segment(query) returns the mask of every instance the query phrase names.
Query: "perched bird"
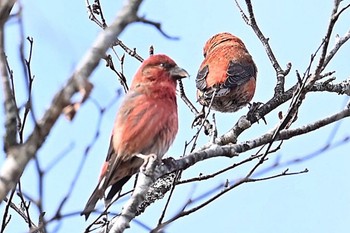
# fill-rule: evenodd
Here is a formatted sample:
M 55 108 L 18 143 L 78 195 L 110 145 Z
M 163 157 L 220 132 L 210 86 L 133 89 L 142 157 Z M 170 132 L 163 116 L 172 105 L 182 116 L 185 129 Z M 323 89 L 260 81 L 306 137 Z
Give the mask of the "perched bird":
M 200 67 L 196 78 L 197 96 L 198 102 L 205 107 L 209 107 L 211 102 L 211 109 L 222 112 L 235 112 L 249 103 L 252 99 L 255 92 L 257 72 L 257 68 L 251 56 L 247 50 L 243 42 L 237 37 L 227 32 L 217 34 L 210 38 L 206 43 L 204 47 L 204 60 Z
M 117 114 L 110 141 L 110 145 L 105 163 L 103 164 L 98 183 L 87 203 L 81 215 L 85 215 L 86 219 L 94 209 L 97 201 L 104 197 L 106 206 L 112 199 L 133 174 L 137 173 L 144 160 L 135 155 L 142 154 L 147 155 L 152 154 L 156 154 L 160 160 L 167 151 L 172 143 L 178 131 L 178 118 L 176 96 L 176 90 L 177 80 L 188 76 L 188 73 L 183 69 L 177 66 L 173 60 L 165 55 L 153 55 L 144 61 L 134 76 L 130 89 L 126 95 Z M 111 189 L 105 197 L 105 190 L 111 186 Z

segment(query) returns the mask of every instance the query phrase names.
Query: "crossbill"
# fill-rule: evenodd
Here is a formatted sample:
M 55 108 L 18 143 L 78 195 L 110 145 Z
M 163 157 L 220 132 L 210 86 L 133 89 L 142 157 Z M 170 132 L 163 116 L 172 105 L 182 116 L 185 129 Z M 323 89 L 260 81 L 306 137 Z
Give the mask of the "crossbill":
M 196 79 L 197 95 L 197 99 L 200 104 L 206 107 L 209 107 L 212 100 L 211 108 L 217 111 L 224 112 L 235 112 L 249 103 L 252 99 L 255 93 L 257 73 L 257 68 L 251 56 L 242 41 L 237 37 L 227 32 L 217 34 L 210 38 L 206 43 L 204 47 L 204 59 L 199 69 Z
M 133 174 L 137 173 L 144 160 L 137 156 L 139 154 L 156 154 L 160 160 L 167 151 L 175 138 L 178 130 L 178 119 L 176 95 L 176 90 L 177 80 L 188 76 L 188 73 L 177 65 L 172 59 L 165 55 L 153 55 L 143 62 L 134 77 L 129 91 L 126 95 L 117 114 L 110 141 L 110 144 L 106 159 L 101 172 L 98 183 L 87 203 L 82 213 L 87 218 L 94 209 L 97 201 L 104 197 L 106 206 L 113 198 Z M 111 187 L 107 195 L 105 195 L 107 187 Z

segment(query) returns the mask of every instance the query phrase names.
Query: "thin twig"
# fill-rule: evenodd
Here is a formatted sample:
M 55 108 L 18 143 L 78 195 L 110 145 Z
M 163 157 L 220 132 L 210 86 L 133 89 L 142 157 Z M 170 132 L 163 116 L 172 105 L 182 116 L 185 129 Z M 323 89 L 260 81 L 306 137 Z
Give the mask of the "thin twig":
M 9 208 L 11 207 L 13 196 L 14 198 L 14 194 L 16 191 L 17 190 L 13 189 L 8 199 L 6 197 L 5 202 L 7 202 L 7 204 L 6 204 L 4 212 L 2 218 L 3 216 L 1 227 L 0 233 L 3 233 L 5 231 L 5 227 L 6 228 L 9 221 L 10 216 L 9 213 Z
M 232 165 L 225 168 L 209 175 L 203 175 L 201 174 L 197 177 L 191 178 L 184 180 L 178 181 L 177 184 L 179 185 L 194 182 L 207 180 L 213 178 L 217 176 L 233 169 L 247 163 L 252 161 L 262 156 L 260 153 L 263 147 L 257 151 L 256 154 L 253 155 L 239 162 L 232 164 Z M 269 151 L 269 153 L 274 153 L 282 148 L 281 147 L 282 142 L 274 149 Z
M 175 36 L 171 36 L 164 32 L 161 26 L 161 23 L 152 21 L 147 19 L 144 17 L 138 17 L 137 20 L 137 22 L 141 22 L 145 24 L 148 24 L 153 26 L 166 38 L 172 40 L 179 40 L 180 38 Z
M 26 103 L 24 109 L 23 117 L 22 118 L 21 127 L 18 132 L 20 141 L 21 145 L 24 141 L 23 136 L 24 130 L 27 120 L 28 114 L 31 112 L 34 122 L 35 120 L 35 116 L 33 111 L 32 110 L 32 97 L 31 99 L 32 93 L 32 89 L 34 80 L 34 76 L 32 74 L 31 67 L 31 63 L 33 51 L 33 45 L 34 41 L 33 38 L 27 37 L 27 39 L 30 43 L 28 59 L 25 59 L 24 56 L 23 51 L 21 51 L 23 61 L 25 65 L 25 73 L 27 74 L 27 78 L 26 80 L 28 91 L 28 95 Z
M 315 75 L 316 77 L 322 72 L 322 68 L 324 65 L 324 61 L 325 61 L 328 49 L 328 47 L 333 30 L 334 27 L 340 15 L 341 14 L 337 14 L 337 13 L 341 0 L 334 0 L 334 6 L 331 15 L 326 34 L 322 42 L 323 44 L 322 50 L 321 53 L 319 60 L 319 62 L 315 71 Z
M 116 70 L 113 63 L 112 56 L 109 55 L 105 58 L 106 62 L 106 66 L 110 68 L 112 71 L 116 73 L 119 81 L 124 90 L 125 93 L 128 92 L 129 88 L 127 82 L 127 81 L 123 73 Z
M 269 39 L 264 36 L 264 35 L 257 24 L 254 13 L 252 3 L 251 5 L 251 0 L 245 0 L 248 11 L 249 16 L 246 15 L 240 6 L 238 2 L 238 0 L 235 0 L 236 4 L 240 11 L 242 15 L 243 20 L 251 27 L 263 45 L 270 61 L 276 72 L 277 80 L 276 86 L 275 89 L 275 95 L 279 95 L 283 93 L 284 93 L 284 88 L 285 78 L 288 74 L 290 71 L 291 67 L 291 63 L 288 63 L 286 69 L 284 70 L 282 69 L 277 60 L 269 44 Z
M 118 46 L 117 45 L 121 47 L 126 53 L 132 57 L 136 58 L 138 61 L 143 62 L 144 59 L 136 52 L 136 48 L 132 49 L 131 49 L 127 46 L 119 39 L 117 38 L 114 44 L 114 46 Z
M 307 168 L 306 170 L 301 171 L 297 172 L 290 172 L 286 171 L 286 170 L 279 174 L 274 175 L 259 179 L 251 179 L 243 178 L 239 180 L 228 186 L 227 183 L 225 183 L 207 193 L 207 194 L 201 196 L 195 200 L 190 199 L 187 203 L 186 208 L 189 204 L 193 204 L 198 201 L 199 201 L 205 197 L 210 193 L 218 190 L 224 188 L 222 191 L 198 205 L 188 210 L 184 210 L 180 212 L 176 215 L 156 228 L 156 229 L 160 229 L 173 222 L 178 219 L 191 214 L 203 208 L 217 199 L 228 192 L 241 185 L 245 183 L 260 181 L 271 179 L 273 179 L 285 176 L 302 174 L 308 172 Z M 154 229 L 152 232 L 156 232 Z
M 161 225 L 164 218 L 167 210 L 170 203 L 170 201 L 173 196 L 177 182 L 181 179 L 182 171 L 183 170 L 178 170 L 180 171 L 177 171 L 174 179 L 171 186 L 170 192 L 165 205 L 162 212 L 160 217 L 158 221 L 158 225 Z M 181 157 L 185 156 L 186 154 L 187 148 L 189 145 L 186 141 L 185 144 L 183 152 Z M 182 82 L 181 83 L 182 85 Z
M 338 51 L 350 38 L 350 29 L 343 37 L 339 38 L 334 46 L 334 47 L 328 54 L 324 60 L 323 65 L 321 69 L 321 71 L 324 71 L 329 62 L 330 62 Z

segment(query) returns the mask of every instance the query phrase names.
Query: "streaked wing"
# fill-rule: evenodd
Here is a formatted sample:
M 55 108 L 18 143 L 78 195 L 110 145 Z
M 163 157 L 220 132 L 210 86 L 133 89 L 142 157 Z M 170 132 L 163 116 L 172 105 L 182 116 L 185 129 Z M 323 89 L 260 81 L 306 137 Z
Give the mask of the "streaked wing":
M 227 72 L 227 77 L 226 81 L 222 84 L 222 88 L 227 88 L 231 89 L 241 85 L 249 81 L 252 77 L 256 78 L 256 68 L 254 64 L 252 63 L 245 65 L 239 63 L 231 60 L 228 67 Z
M 207 65 L 203 67 L 198 73 L 196 77 L 196 85 L 197 89 L 202 90 L 200 91 L 204 91 L 207 87 L 206 78 L 209 72 L 209 68 L 208 65 Z

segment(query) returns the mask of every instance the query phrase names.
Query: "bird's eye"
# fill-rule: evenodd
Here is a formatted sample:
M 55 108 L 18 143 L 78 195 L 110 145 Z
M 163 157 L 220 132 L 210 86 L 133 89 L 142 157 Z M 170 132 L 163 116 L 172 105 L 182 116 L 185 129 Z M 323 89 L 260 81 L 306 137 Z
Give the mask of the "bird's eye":
M 166 69 L 169 69 L 171 66 L 171 64 L 165 63 L 160 63 L 160 66 Z

